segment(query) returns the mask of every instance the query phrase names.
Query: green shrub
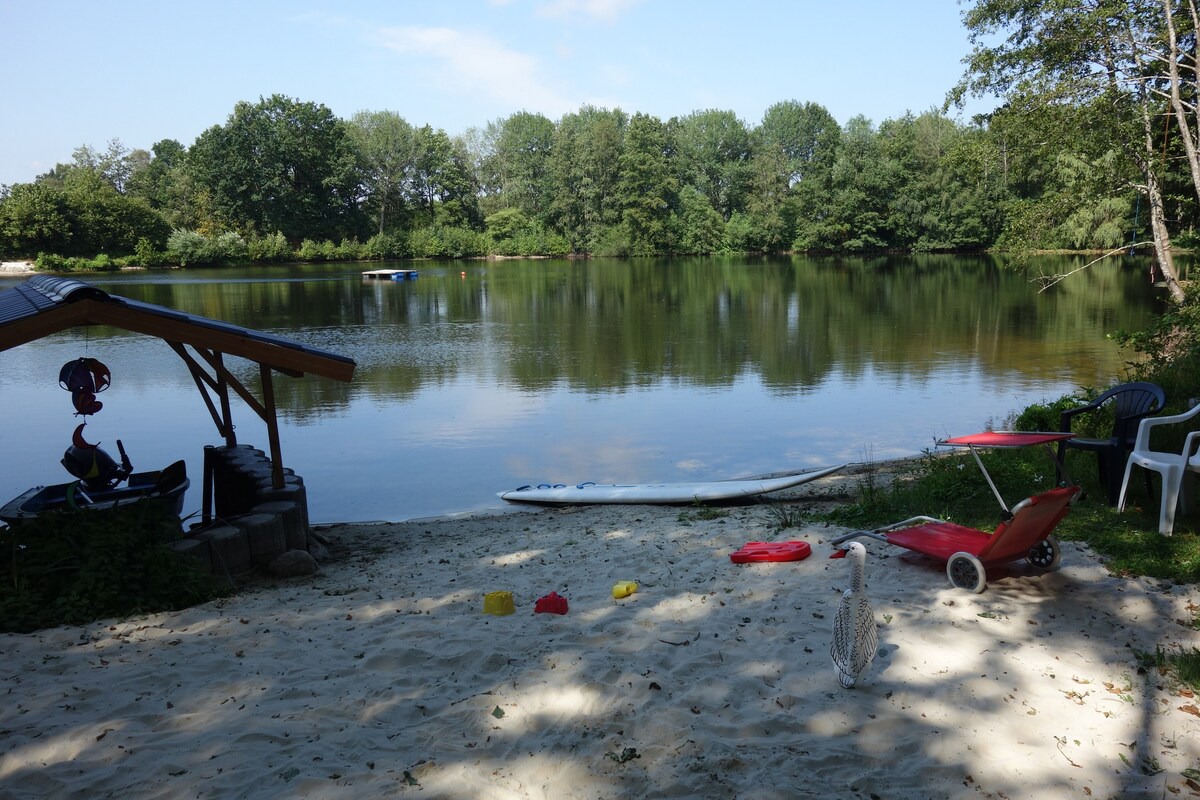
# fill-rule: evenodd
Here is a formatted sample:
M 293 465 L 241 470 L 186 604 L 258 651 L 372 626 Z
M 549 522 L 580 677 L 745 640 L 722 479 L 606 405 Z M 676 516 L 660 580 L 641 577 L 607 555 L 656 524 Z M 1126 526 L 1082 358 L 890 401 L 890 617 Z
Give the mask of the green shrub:
M 1099 393 L 1092 392 L 1090 398 L 1085 398 L 1084 394 L 1069 394 L 1052 401 L 1030 405 L 1016 416 L 1011 425 L 1011 430 L 1024 431 L 1060 431 L 1061 414 L 1065 411 L 1085 405 Z M 1081 425 L 1091 414 L 1086 414 L 1077 418 Z
M 43 271 L 64 272 L 117 271 L 126 259 L 114 259 L 106 254 L 101 254 L 93 259 L 89 259 L 81 257 L 67 257 L 45 253 L 39 253 L 35 263 L 35 269 Z
M 160 502 L 138 502 L 109 511 L 64 511 L 42 515 L 29 522 L 0 529 L 0 631 L 22 632 L 64 624 L 81 624 L 97 619 L 183 608 L 216 596 L 220 592 L 214 580 L 193 561 L 169 549 L 168 544 L 181 536 L 180 521 Z
M 355 261 L 364 259 L 363 253 L 364 247 L 358 241 L 356 237 L 351 239 L 345 239 L 335 248 L 334 255 L 334 260 L 345 261 Z
M 467 228 L 435 226 L 416 230 L 412 233 L 410 241 L 414 257 L 423 258 L 439 258 L 452 259 L 486 255 L 488 243 L 485 236 Z
M 289 261 L 295 258 L 295 254 L 284 236 L 280 232 L 276 232 L 267 236 L 251 238 L 247 243 L 247 256 L 249 260 L 256 263 Z
M 1200 397 L 1200 286 L 1191 285 L 1187 288 L 1184 301 L 1173 305 L 1146 330 L 1134 333 L 1118 332 L 1113 337 L 1120 345 L 1132 348 L 1140 358 L 1130 365 L 1134 379 L 1149 381 L 1162 386 L 1167 395 L 1168 411 L 1179 411 L 1188 408 L 1188 399 Z
M 182 266 L 235 264 L 245 262 L 248 258 L 247 244 L 240 234 L 230 231 L 221 232 L 211 237 L 207 237 L 196 231 L 175 229 L 167 240 L 167 258 Z
M 310 239 L 304 239 L 297 254 L 300 260 L 308 262 L 314 262 L 338 260 L 338 249 L 330 239 L 318 243 Z
M 361 257 L 365 260 L 394 260 L 411 257 L 412 254 L 407 241 L 403 235 L 395 233 L 381 233 L 373 236 L 362 246 Z
M 204 236 L 195 231 L 180 229 L 174 229 L 168 239 L 167 248 L 168 257 L 174 262 L 186 267 L 190 265 L 204 262 L 206 247 L 206 240 Z
M 315 261 L 321 259 L 321 251 L 318 243 L 310 239 L 304 239 L 296 253 L 298 259 L 305 261 Z
M 531 226 L 531 222 L 525 214 L 516 208 L 506 208 L 488 216 L 485 221 L 487 233 L 495 244 L 510 241 L 529 230 Z
M 121 266 L 138 266 L 150 268 L 164 265 L 167 261 L 166 253 L 156 250 L 149 238 L 143 237 L 138 240 L 133 256 L 125 259 L 126 263 Z
M 529 256 L 565 256 L 571 252 L 571 245 L 564 236 L 549 230 L 540 225 L 535 225 L 519 234 L 509 242 L 508 252 L 502 252 L 498 249 L 491 250 L 498 255 Z
M 50 253 L 39 252 L 34 262 L 35 269 L 41 271 L 68 271 L 66 265 L 67 260 L 65 257 Z
M 383 251 L 388 250 L 392 240 L 378 236 L 373 238 L 366 244 L 361 244 L 356 238 L 344 239 L 336 245 L 331 239 L 319 242 L 309 239 L 304 240 L 295 255 L 299 260 L 309 262 L 334 261 L 360 261 L 372 258 L 397 257 L 390 255 L 383 255 Z
M 605 227 L 598 231 L 592 249 L 593 253 L 598 256 L 609 257 L 626 257 L 637 254 L 632 253 L 632 244 L 627 230 L 624 226 L 615 225 Z
M 520 248 L 517 239 L 511 238 L 490 241 L 487 249 L 489 254 L 497 256 L 510 257 L 525 255 Z
M 224 231 L 209 241 L 210 263 L 219 264 L 231 264 L 245 262 L 248 257 L 248 249 L 245 241 L 240 234 L 230 231 Z

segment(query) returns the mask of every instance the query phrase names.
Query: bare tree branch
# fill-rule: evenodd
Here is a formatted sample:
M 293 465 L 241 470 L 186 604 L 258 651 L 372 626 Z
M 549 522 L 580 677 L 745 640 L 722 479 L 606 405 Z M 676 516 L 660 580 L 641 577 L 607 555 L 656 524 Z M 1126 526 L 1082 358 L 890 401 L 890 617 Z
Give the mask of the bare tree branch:
M 1064 274 L 1050 275 L 1040 275 L 1034 278 L 1029 282 L 1038 284 L 1040 287 L 1038 291 L 1039 294 L 1065 280 L 1073 275 L 1085 270 L 1106 259 L 1132 250 L 1140 246 L 1153 245 L 1154 241 L 1142 241 L 1108 251 L 1091 261 Z

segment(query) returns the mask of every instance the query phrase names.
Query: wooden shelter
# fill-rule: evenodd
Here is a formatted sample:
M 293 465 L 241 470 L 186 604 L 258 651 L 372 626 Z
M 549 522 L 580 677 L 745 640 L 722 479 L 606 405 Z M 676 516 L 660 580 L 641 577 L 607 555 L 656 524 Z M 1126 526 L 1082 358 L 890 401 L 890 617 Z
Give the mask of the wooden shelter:
M 274 371 L 297 378 L 309 374 L 349 382 L 356 365 L 352 359 L 304 345 L 289 339 L 115 295 L 78 280 L 38 275 L 17 286 L 0 293 L 0 352 L 69 328 L 87 325 L 107 325 L 164 339 L 186 364 L 226 446 L 237 446 L 230 401 L 231 388 L 265 423 L 268 431 L 273 483 L 277 489 L 285 484 L 273 384 Z M 258 398 L 227 369 L 224 362 L 226 354 L 258 363 L 262 397 Z

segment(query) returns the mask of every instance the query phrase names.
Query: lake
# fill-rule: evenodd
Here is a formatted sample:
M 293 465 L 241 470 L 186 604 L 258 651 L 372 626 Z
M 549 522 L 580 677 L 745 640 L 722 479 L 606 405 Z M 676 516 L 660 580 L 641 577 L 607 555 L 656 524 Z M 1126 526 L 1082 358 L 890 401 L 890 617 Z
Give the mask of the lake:
M 353 382 L 276 377 L 284 462 L 305 478 L 313 521 L 396 520 L 504 507 L 494 493 L 529 483 L 650 482 L 732 478 L 918 454 L 940 438 L 1002 425 L 1006 416 L 1033 402 L 1053 399 L 1080 386 L 1107 386 L 1119 377 L 1129 356 L 1106 335 L 1145 327 L 1164 303 L 1164 293 L 1146 283 L 1147 261 L 1127 258 L 1089 268 L 1043 293 L 1020 271 L 1002 268 L 991 257 L 915 256 L 871 259 L 755 258 L 644 260 L 538 260 L 349 264 L 131 272 L 80 276 L 108 292 L 287 336 L 357 360 Z M 137 469 L 157 469 L 185 457 L 193 483 L 184 512 L 199 511 L 202 447 L 221 442 L 184 363 L 161 340 L 108 328 L 80 327 L 0 354 L 0 395 L 7 410 L 0 428 L 0 503 L 32 486 L 70 480 L 59 461 L 77 423 L 69 396 L 57 383 L 62 363 L 86 355 L 105 361 L 114 378 L 85 434 L 116 456 L 115 439 L 122 439 Z M 267 448 L 266 426 L 234 396 L 238 441 Z M 419 269 L 415 281 L 363 281 L 361 271 L 385 266 Z M 1033 268 L 1059 274 L 1086 262 L 1076 257 L 1035 258 Z M 249 386 L 258 387 L 256 366 L 232 357 L 227 363 Z M 21 282 L 4 277 L 0 289 Z

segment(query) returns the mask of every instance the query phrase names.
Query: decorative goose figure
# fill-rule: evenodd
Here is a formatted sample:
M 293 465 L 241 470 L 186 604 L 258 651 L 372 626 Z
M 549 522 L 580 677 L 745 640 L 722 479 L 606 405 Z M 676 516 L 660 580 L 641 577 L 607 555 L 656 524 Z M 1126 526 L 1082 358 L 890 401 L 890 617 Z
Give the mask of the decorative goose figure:
M 848 688 L 854 687 L 858 679 L 868 668 L 876 654 L 878 639 L 876 623 L 865 590 L 865 567 L 866 549 L 860 542 L 849 542 L 836 551 L 830 558 L 842 558 L 848 555 L 851 563 L 851 578 L 850 587 L 844 591 L 834 622 L 833 641 L 830 651 L 836 673 L 842 686 Z

